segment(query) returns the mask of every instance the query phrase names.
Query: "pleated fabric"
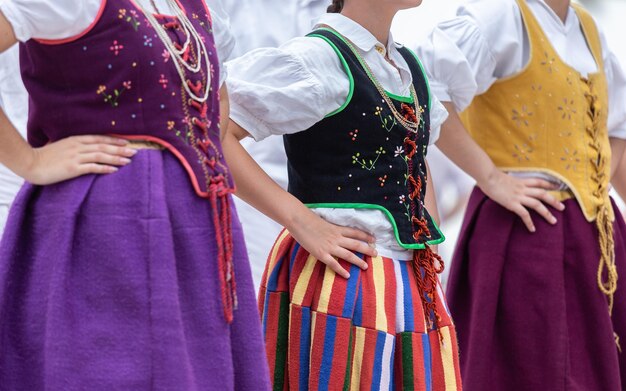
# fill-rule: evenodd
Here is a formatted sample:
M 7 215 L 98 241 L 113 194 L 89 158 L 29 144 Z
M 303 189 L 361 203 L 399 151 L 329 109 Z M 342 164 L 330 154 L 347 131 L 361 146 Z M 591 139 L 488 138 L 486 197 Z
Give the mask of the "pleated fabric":
M 456 334 L 441 289 L 437 289 L 440 320 L 438 329 L 431 325 L 424 313 L 412 262 L 381 257 L 363 257 L 370 267 L 365 271 L 343 260 L 338 261 L 351 275 L 347 280 L 337 275 L 307 252 L 285 230 L 279 236 L 269 256 L 261 286 L 259 303 L 270 371 L 270 376 L 274 390 L 407 390 L 431 391 L 461 390 Z

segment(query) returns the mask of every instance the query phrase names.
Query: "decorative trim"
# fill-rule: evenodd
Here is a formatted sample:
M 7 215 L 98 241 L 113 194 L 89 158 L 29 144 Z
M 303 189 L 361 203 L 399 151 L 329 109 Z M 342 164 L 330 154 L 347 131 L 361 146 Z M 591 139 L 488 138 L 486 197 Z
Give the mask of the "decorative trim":
M 351 101 L 353 96 L 354 90 L 354 79 L 350 68 L 345 59 L 335 44 L 326 37 L 318 34 L 310 34 L 309 37 L 315 37 L 320 38 L 327 42 L 331 46 L 338 56 L 344 68 L 349 79 L 350 86 L 348 95 L 343 105 L 334 111 L 326 115 L 325 118 L 333 116 L 343 111 L 348 105 Z
M 101 0 L 100 7 L 97 14 L 95 18 L 91 23 L 85 30 L 78 34 L 74 36 L 67 38 L 57 40 L 39 39 L 33 39 L 37 42 L 44 45 L 59 45 L 68 43 L 73 42 L 83 37 L 89 33 L 97 24 L 100 20 L 104 12 L 108 0 Z
M 409 250 L 425 249 L 425 244 L 431 245 L 439 244 L 445 241 L 445 237 L 436 223 L 431 219 L 432 224 L 440 235 L 439 239 L 428 241 L 423 244 L 409 244 L 403 243 L 400 239 L 397 225 L 391 213 L 384 207 L 376 204 L 358 203 L 312 203 L 310 204 L 304 204 L 309 208 L 324 208 L 347 209 L 361 209 L 378 210 L 384 213 L 392 225 L 394 230 L 394 235 L 399 245 L 403 248 Z

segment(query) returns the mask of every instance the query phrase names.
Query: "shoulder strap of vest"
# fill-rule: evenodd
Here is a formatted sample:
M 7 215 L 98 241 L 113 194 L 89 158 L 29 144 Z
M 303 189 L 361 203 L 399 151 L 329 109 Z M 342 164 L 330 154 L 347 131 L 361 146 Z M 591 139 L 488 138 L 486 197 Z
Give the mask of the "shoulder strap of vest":
M 551 45 L 547 44 L 542 44 L 542 42 L 549 43 L 550 41 L 545 34 L 543 29 L 527 4 L 525 0 L 516 0 L 522 16 L 522 21 L 524 25 L 529 41 L 532 59 L 537 59 L 544 55 L 545 50 L 553 51 Z
M 431 108 L 431 103 L 432 97 L 429 83 L 427 74 L 423 66 L 416 53 L 408 48 L 404 46 L 398 48 L 399 53 L 401 54 L 408 66 L 411 73 L 414 87 L 418 91 L 424 87 L 425 84 L 428 96 L 428 108 Z
M 604 67 L 600 34 L 596 24 L 593 18 L 584 8 L 577 4 L 571 3 L 578 17 L 584 34 L 590 49 L 599 67 L 599 71 L 603 71 Z

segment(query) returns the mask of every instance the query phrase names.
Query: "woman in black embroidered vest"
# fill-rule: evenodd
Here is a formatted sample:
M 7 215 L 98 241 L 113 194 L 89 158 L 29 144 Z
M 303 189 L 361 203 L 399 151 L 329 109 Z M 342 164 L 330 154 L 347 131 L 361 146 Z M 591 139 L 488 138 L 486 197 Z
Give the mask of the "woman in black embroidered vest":
M 429 94 L 428 84 L 418 59 L 407 49 L 394 43 L 388 31 L 396 11 L 419 5 L 419 0 L 351 0 L 334 2 L 309 36 L 291 40 L 280 48 L 256 50 L 229 65 L 231 100 L 231 122 L 223 144 L 241 197 L 286 227 L 271 251 L 261 285 L 260 302 L 273 389 L 410 389 L 461 390 L 455 333 L 437 277 L 444 265 L 430 247 L 444 240 L 430 212 L 437 212 L 425 158 L 427 148 L 447 115 L 442 105 Z M 271 135 L 283 135 L 289 162 L 289 193 L 283 191 L 261 171 L 240 146 L 237 140 L 250 135 L 258 140 Z

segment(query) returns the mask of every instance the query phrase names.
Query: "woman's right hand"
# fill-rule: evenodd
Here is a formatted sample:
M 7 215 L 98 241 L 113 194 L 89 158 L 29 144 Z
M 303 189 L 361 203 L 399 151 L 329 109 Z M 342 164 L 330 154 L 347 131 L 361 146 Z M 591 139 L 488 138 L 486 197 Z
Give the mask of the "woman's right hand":
M 31 148 L 31 156 L 24 162 L 23 169 L 16 173 L 29 182 L 38 185 L 48 185 L 88 174 L 108 174 L 116 172 L 120 166 L 124 166 L 131 162 L 130 158 L 136 154 L 136 150 L 128 147 L 128 140 L 106 136 L 94 135 L 85 135 L 83 136 L 73 136 L 49 144 L 40 148 Z
M 565 209 L 565 205 L 549 193 L 549 191 L 558 189 L 555 185 L 545 180 L 534 178 L 517 178 L 507 174 L 495 168 L 485 183 L 479 183 L 478 185 L 489 198 L 519 216 L 530 232 L 535 232 L 536 229 L 529 210 L 533 210 L 551 224 L 557 224 L 557 219 L 546 206 L 547 205 L 561 211 Z
M 351 275 L 339 264 L 338 259 L 344 260 L 359 267 L 365 271 L 368 267 L 367 263 L 354 253 L 360 253 L 372 257 L 377 257 L 377 252 L 373 245 L 376 241 L 373 236 L 354 228 L 344 227 L 329 223 L 314 213 L 307 209 L 288 230 L 295 239 L 314 257 L 344 278 L 348 279 Z

